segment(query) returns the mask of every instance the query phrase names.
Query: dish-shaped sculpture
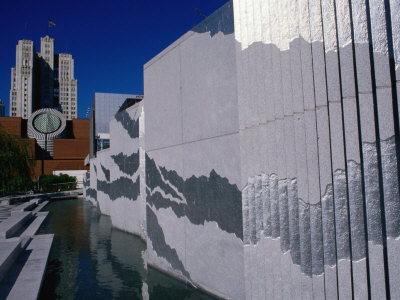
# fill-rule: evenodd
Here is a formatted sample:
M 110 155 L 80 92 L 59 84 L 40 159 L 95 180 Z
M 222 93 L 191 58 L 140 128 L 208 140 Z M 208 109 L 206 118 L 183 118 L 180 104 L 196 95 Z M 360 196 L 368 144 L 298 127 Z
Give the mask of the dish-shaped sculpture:
M 36 139 L 38 144 L 44 151 L 44 156 L 53 156 L 53 151 L 54 139 L 63 137 L 66 125 L 66 119 L 64 115 L 59 111 L 54 109 L 49 108 L 46 108 L 35 111 L 28 120 L 28 137 Z
M 37 115 L 33 121 L 33 127 L 38 131 L 42 133 L 47 134 L 54 132 L 58 129 L 59 129 L 61 125 L 61 121 L 59 117 L 54 114 L 47 112 L 46 112 L 38 115 Z

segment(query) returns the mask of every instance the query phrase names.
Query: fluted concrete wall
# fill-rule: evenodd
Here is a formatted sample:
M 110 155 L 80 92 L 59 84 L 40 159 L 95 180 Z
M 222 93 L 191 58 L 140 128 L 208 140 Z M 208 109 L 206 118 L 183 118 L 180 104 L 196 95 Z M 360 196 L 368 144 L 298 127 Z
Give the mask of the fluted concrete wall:
M 97 152 L 97 157 L 90 160 L 90 171 L 84 181 L 84 197 L 100 209 L 101 213 L 110 216 L 113 226 L 122 230 L 138 235 L 144 240 L 146 239 L 146 229 L 145 218 L 146 214 L 145 189 L 145 164 L 144 141 L 144 117 L 143 104 L 139 103 L 123 111 L 117 113 L 110 121 L 110 148 Z
M 234 0 L 241 156 L 244 240 L 245 246 L 246 299 L 309 299 L 314 298 L 369 299 L 400 299 L 400 246 L 399 153 L 399 114 L 398 101 L 400 46 L 400 1 L 328 0 Z
M 86 197 L 112 218 L 114 226 L 140 235 L 147 241 L 146 262 L 162 270 L 222 297 L 233 299 L 400 299 L 399 101 L 400 75 L 400 1 L 367 0 L 233 0 L 233 21 L 231 1 L 144 66 L 145 100 L 111 120 L 111 147 L 91 160 L 91 171 L 84 183 Z M 141 130 L 146 127 L 146 146 Z
M 84 189 L 85 199 L 86 199 L 92 203 L 93 205 L 97 206 L 97 169 L 94 163 L 91 160 L 90 167 L 90 172 L 88 172 L 87 177 L 87 182 L 84 183 Z
M 110 215 L 113 226 L 118 228 L 138 235 L 144 239 L 146 238 L 146 229 L 145 218 L 146 212 L 145 193 L 145 182 L 144 121 L 144 114 L 143 103 L 141 102 L 129 108 L 116 114 L 110 121 L 110 153 L 113 165 L 110 168 L 110 182 L 111 186 L 110 195 L 112 202 L 110 210 Z

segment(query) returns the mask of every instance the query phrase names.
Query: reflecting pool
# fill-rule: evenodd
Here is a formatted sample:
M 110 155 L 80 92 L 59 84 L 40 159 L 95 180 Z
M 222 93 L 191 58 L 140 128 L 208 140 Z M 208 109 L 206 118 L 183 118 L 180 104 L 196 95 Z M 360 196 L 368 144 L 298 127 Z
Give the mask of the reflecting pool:
M 146 247 L 145 243 L 137 237 L 112 227 L 110 218 L 99 213 L 98 209 L 82 199 L 73 199 L 51 202 L 44 210 L 49 210 L 49 215 L 38 234 L 54 233 L 54 239 L 39 299 L 167 299 L 214 299 L 209 296 L 173 278 L 145 265 L 143 258 Z

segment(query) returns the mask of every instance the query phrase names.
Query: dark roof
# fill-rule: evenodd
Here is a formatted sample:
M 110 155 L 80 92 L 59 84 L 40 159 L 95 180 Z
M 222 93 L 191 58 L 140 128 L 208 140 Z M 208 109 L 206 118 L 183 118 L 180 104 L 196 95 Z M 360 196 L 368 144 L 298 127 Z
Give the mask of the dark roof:
M 118 112 L 120 112 L 127 109 L 128 108 L 132 106 L 137 103 L 138 103 L 144 99 L 142 98 L 127 98 L 123 103 L 119 109 Z

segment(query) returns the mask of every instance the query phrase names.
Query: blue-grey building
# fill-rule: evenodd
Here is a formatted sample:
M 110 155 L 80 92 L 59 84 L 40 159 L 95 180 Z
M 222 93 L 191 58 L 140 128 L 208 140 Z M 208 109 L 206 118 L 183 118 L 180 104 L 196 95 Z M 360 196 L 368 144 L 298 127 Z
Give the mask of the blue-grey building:
M 5 107 L 4 103 L 0 98 L 0 117 L 4 117 L 5 115 Z
M 127 94 L 101 93 L 95 93 L 92 103 L 90 119 L 90 156 L 92 157 L 96 156 L 97 151 L 105 149 L 109 147 L 109 123 L 111 118 L 115 115 L 122 105 L 127 99 L 135 99 L 139 100 L 143 99 L 143 95 Z

